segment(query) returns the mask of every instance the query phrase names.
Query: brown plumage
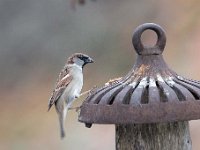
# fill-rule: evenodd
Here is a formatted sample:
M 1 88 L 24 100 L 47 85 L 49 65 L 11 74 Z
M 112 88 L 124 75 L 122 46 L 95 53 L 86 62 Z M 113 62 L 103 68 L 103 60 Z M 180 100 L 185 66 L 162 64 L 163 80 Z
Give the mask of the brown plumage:
M 50 110 L 53 105 L 55 104 L 56 111 L 58 115 L 59 119 L 61 132 L 61 135 L 62 139 L 65 135 L 64 128 L 64 122 L 67 112 L 74 100 L 80 96 L 80 94 L 83 84 L 83 77 L 82 70 L 84 66 L 88 63 L 92 63 L 93 61 L 90 57 L 84 54 L 78 53 L 76 53 L 69 57 L 66 64 L 62 70 L 59 75 L 59 77 L 56 83 L 55 89 L 53 91 L 51 96 L 49 100 L 48 106 L 48 110 Z

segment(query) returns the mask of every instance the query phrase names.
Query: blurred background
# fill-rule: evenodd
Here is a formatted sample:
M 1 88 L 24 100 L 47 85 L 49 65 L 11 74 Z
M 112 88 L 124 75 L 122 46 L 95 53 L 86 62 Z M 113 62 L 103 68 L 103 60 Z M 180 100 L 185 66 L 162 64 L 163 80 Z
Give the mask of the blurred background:
M 136 56 L 134 49 L 131 42 L 133 30 L 139 25 L 146 22 L 152 22 L 160 24 L 166 31 L 167 35 L 167 44 L 164 53 L 164 57 L 170 67 L 178 73 L 186 77 L 200 80 L 199 56 L 200 54 L 200 1 L 196 0 L 185 1 L 179 0 L 151 0 L 147 1 L 143 0 L 97 0 L 93 1 L 87 0 L 84 5 L 71 0 L 0 0 L 0 90 L 1 101 L 0 110 L 0 149 L 3 150 L 46 150 L 64 149 L 75 150 L 115 150 L 115 137 L 114 125 L 93 125 L 91 129 L 87 129 L 84 125 L 78 122 L 78 114 L 74 111 L 70 111 L 66 121 L 66 138 L 61 141 L 59 136 L 58 119 L 54 108 L 47 114 L 47 107 L 48 101 L 56 80 L 60 71 L 64 65 L 67 57 L 76 52 L 82 52 L 87 54 L 95 59 L 95 64 L 88 65 L 84 70 L 84 86 L 83 91 L 87 90 L 95 85 L 100 86 L 110 79 L 115 77 L 124 76 L 131 68 L 135 60 Z M 200 121 L 190 121 L 190 127 L 194 150 L 200 150 Z M 154 33 L 147 32 L 144 37 L 144 42 L 151 45 L 156 39 Z M 78 107 L 83 102 L 84 98 L 82 98 L 73 105 Z

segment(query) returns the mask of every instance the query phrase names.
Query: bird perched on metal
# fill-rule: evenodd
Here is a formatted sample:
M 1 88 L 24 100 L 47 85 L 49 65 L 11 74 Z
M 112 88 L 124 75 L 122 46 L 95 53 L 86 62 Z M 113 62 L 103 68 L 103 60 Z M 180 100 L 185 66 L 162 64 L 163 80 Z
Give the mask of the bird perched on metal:
M 80 94 L 83 84 L 83 73 L 82 71 L 84 66 L 89 63 L 93 63 L 94 62 L 92 58 L 87 55 L 80 53 L 76 53 L 69 57 L 68 59 L 65 66 L 64 67 L 60 73 L 57 81 L 56 86 L 52 93 L 51 98 L 50 96 L 48 107 L 48 112 L 54 103 L 55 105 L 56 111 L 58 115 L 59 119 L 60 126 L 61 138 L 65 138 L 64 123 L 67 112 L 74 100 L 80 96 Z

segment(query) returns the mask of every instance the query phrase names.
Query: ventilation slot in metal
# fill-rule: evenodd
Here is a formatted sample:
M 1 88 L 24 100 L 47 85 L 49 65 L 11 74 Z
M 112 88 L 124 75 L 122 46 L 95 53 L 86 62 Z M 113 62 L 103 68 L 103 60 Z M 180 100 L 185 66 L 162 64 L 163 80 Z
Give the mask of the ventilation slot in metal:
M 173 89 L 177 96 L 180 102 L 181 101 L 185 101 L 186 99 L 186 98 L 183 94 L 177 87 L 173 86 L 174 87 L 170 87 Z
M 159 92 L 160 102 L 167 102 L 168 100 L 168 98 L 166 94 L 167 92 L 164 91 L 163 87 L 159 85 L 158 81 L 156 81 L 156 85 L 158 88 Z
M 148 95 L 149 91 L 149 85 L 148 85 L 144 88 L 141 99 L 141 104 L 148 104 L 149 100 L 149 93 Z

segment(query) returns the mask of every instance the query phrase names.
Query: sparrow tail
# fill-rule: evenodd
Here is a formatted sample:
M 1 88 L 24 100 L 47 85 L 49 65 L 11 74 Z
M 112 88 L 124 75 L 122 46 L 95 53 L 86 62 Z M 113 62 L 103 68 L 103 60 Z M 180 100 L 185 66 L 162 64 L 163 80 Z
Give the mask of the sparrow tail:
M 59 110 L 59 107 L 56 107 L 56 109 L 58 114 L 60 127 L 60 132 L 61 138 L 62 140 L 65 136 L 65 131 L 64 126 L 66 115 L 67 115 L 68 109 L 70 106 L 70 104 L 69 104 L 65 107 L 63 108 L 65 109 Z
M 60 130 L 60 135 L 62 140 L 65 136 L 64 123 L 65 118 L 64 120 L 64 114 L 59 114 L 59 118 Z

